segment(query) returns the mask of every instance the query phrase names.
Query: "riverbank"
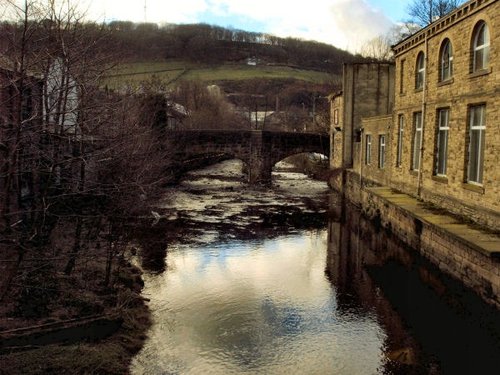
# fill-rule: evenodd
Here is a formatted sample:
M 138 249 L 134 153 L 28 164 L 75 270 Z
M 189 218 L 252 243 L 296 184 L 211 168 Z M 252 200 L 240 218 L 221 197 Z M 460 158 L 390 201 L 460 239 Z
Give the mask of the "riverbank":
M 386 230 L 396 235 L 405 243 L 416 250 L 423 256 L 428 259 L 444 273 L 456 279 L 479 295 L 485 302 L 500 309 L 500 236 L 496 233 L 469 222 L 465 219 L 451 214 L 444 210 L 384 186 L 373 185 L 364 180 L 362 189 L 359 184 L 359 175 L 347 169 L 344 188 L 344 194 L 347 199 L 355 204 L 360 205 L 365 215 Z
M 105 218 L 88 216 L 61 218 L 46 246 L 33 248 L 24 254 L 22 263 L 0 308 L 0 331 L 10 331 L 26 327 L 34 327 L 35 337 L 21 348 L 5 348 L 1 354 L 0 374 L 79 373 L 128 374 L 131 359 L 142 346 L 151 323 L 150 313 L 141 294 L 143 276 L 164 272 L 167 248 L 183 238 L 185 242 L 205 243 L 216 234 L 222 241 L 237 238 L 261 238 L 265 233 L 274 236 L 303 228 L 324 226 L 328 189 L 326 184 L 311 180 L 304 175 L 292 172 L 293 167 L 286 165 L 276 172 L 272 192 L 266 187 L 248 187 L 240 162 L 232 160 L 205 169 L 188 173 L 180 184 L 165 191 L 165 198 L 153 211 L 161 217 L 155 221 L 154 216 L 111 225 Z M 53 329 L 54 325 L 64 325 L 90 334 L 76 333 L 70 340 L 40 344 L 40 333 Z M 78 320 L 85 317 L 96 318 L 93 326 Z M 135 253 L 140 266 L 132 266 L 128 260 Z M 12 261 L 18 256 L 14 246 L 10 247 Z M 59 331 L 50 338 L 62 336 Z M 99 326 L 104 318 L 106 327 Z M 111 260 L 110 271 L 107 266 Z
M 114 240 L 113 253 L 109 252 L 107 244 L 111 243 L 108 232 L 94 233 L 96 229 L 89 220 L 80 228 L 81 240 L 77 254 L 75 250 L 75 230 L 78 226 L 78 221 L 68 219 L 56 227 L 48 244 L 41 247 L 26 247 L 21 265 L 11 280 L 9 289 L 3 299 L 0 309 L 0 374 L 10 375 L 75 373 L 80 374 L 126 374 L 132 358 L 142 347 L 150 322 L 150 313 L 141 294 L 143 284 L 140 270 L 125 258 L 125 247 Z M 7 273 L 2 275 L 2 282 L 8 277 Z

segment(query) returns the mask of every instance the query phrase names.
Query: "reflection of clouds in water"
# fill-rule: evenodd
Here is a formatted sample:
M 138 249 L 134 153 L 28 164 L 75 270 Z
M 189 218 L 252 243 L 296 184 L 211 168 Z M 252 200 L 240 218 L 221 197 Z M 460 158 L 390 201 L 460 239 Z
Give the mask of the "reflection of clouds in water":
M 372 374 L 379 367 L 383 338 L 376 320 L 359 310 L 359 316 L 344 316 L 338 313 L 334 289 L 324 275 L 326 255 L 326 230 L 262 241 L 256 243 L 242 242 L 196 247 L 179 245 L 169 253 L 167 271 L 161 275 L 148 277 L 145 291 L 150 299 L 155 323 L 144 348 L 134 361 L 134 373 L 139 374 L 150 362 L 160 363 L 160 373 L 198 374 L 202 373 L 237 374 L 338 373 Z M 363 362 L 355 357 L 363 352 Z

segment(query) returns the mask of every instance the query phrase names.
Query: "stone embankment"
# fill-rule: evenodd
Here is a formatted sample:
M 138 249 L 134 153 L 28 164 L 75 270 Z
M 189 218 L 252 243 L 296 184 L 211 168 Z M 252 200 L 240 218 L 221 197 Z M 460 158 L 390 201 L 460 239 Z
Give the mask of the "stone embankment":
M 359 176 L 352 172 L 347 171 L 345 194 L 346 198 L 355 203 L 360 204 L 366 216 L 375 220 L 383 227 L 395 234 L 404 242 L 418 251 L 447 274 L 457 279 L 480 295 L 486 302 L 500 309 L 500 235 L 483 229 L 432 205 L 420 201 L 408 195 L 397 192 L 387 187 L 367 187 L 359 188 Z

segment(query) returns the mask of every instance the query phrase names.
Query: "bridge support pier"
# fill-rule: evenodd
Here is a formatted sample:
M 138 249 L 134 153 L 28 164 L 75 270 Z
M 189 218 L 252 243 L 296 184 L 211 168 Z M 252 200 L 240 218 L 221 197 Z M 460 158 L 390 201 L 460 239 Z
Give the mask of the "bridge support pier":
M 266 185 L 271 183 L 272 179 L 272 166 L 267 163 L 261 160 L 259 161 L 255 160 L 248 165 L 248 180 L 249 184 L 264 184 Z
M 248 164 L 248 182 L 251 184 L 271 184 L 272 167 L 274 167 L 270 164 L 268 152 L 269 150 L 265 149 L 265 143 L 263 139 L 263 132 L 259 130 L 251 132 L 250 147 L 250 152 Z

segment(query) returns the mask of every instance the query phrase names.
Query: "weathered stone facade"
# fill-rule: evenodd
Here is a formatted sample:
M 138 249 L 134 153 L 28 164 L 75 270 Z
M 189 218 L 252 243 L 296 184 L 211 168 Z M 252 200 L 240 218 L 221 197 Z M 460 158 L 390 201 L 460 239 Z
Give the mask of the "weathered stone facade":
M 437 205 L 495 230 L 500 227 L 500 132 L 495 131 L 499 120 L 500 54 L 500 3 L 496 1 L 471 1 L 395 46 L 395 70 L 388 69 L 387 78 L 373 73 L 380 70 L 380 64 L 357 64 L 344 67 L 344 94 L 333 96 L 331 103 L 333 120 L 337 111 L 338 125 L 332 124 L 332 143 L 331 168 L 345 167 L 360 171 L 367 183 L 384 184 Z M 391 127 L 386 127 L 384 168 L 378 168 L 380 136 L 384 134 L 384 120 L 373 116 L 392 114 Z M 360 142 L 362 169 L 352 161 L 357 158 L 354 151 L 356 141 Z M 473 65 L 481 52 L 485 63 L 479 67 Z M 356 139 L 355 130 L 363 127 L 364 134 Z M 343 130 L 341 139 L 334 129 L 340 126 Z M 395 95 L 393 109 L 391 95 Z M 383 82 L 392 84 L 389 89 Z M 386 90 L 386 95 L 381 94 L 380 90 Z M 371 158 L 366 152 L 371 149 Z M 366 145 L 371 140 L 371 148 Z
M 394 94 L 394 107 L 383 113 L 373 110 L 376 106 L 372 99 L 358 101 L 364 90 L 372 96 L 377 83 L 373 81 L 359 82 L 353 72 L 357 67 L 344 69 L 344 96 L 333 96 L 331 103 L 333 120 L 337 110 L 341 128 L 361 129 L 358 139 L 345 135 L 339 141 L 334 130 L 337 125 L 332 122 L 332 141 L 331 168 L 343 171 L 333 175 L 330 183 L 334 188 L 341 187 L 348 199 L 361 204 L 367 217 L 377 217 L 406 243 L 413 247 L 443 270 L 469 286 L 490 303 L 500 307 L 500 236 L 490 233 L 500 231 L 500 134 L 498 130 L 500 99 L 500 2 L 495 0 L 472 0 L 395 46 L 395 70 L 389 70 L 389 81 L 394 85 L 387 90 L 386 98 Z M 482 225 L 489 233 L 464 224 L 470 220 Z M 436 207 L 441 212 L 434 216 Z M 381 164 L 381 151 L 385 155 Z
M 427 27 L 394 47 L 396 68 L 396 92 L 391 144 L 393 151 L 398 149 L 398 130 L 400 121 L 404 122 L 401 156 L 401 160 L 392 159 L 391 186 L 436 204 L 492 228 L 500 228 L 500 134 L 497 130 L 499 121 L 500 53 L 500 3 L 496 1 L 475 1 L 468 2 L 458 9 Z M 485 115 L 485 128 L 481 135 L 478 166 L 482 171 L 480 178 L 470 177 L 469 164 L 476 157 L 470 155 L 473 141 L 471 115 L 479 108 Z M 489 32 L 489 46 L 484 45 L 489 51 L 489 62 L 483 67 L 474 69 L 475 43 L 477 48 L 478 28 L 485 24 Z M 414 165 L 414 159 L 418 158 L 415 137 L 416 116 L 422 115 L 422 151 L 420 169 Z M 419 54 L 425 57 L 424 83 L 421 88 L 416 87 L 418 74 L 417 61 Z M 451 45 L 451 60 L 442 53 L 447 42 Z M 447 145 L 440 144 L 440 132 L 442 141 L 447 136 Z M 446 63 L 451 67 L 451 72 L 447 71 Z M 439 146 L 444 153 L 440 155 Z
M 332 124 L 331 129 L 333 152 L 338 154 L 342 149 L 342 158 L 331 158 L 331 167 L 353 167 L 353 144 L 359 137 L 358 131 L 361 129 L 361 118 L 389 114 L 393 111 L 394 99 L 394 65 L 387 63 L 361 63 L 344 65 L 343 78 L 343 91 L 331 97 Z
M 172 159 L 178 162 L 184 163 L 192 159 L 205 155 L 217 155 L 240 159 L 245 163 L 248 169 L 248 179 L 250 183 L 270 183 L 273 165 L 291 155 L 308 152 L 329 155 L 329 140 L 327 135 L 312 133 L 273 132 L 258 130 L 243 131 L 221 130 L 186 130 L 169 132 L 169 138 L 172 143 L 170 147 L 172 154 Z
M 362 159 L 358 160 L 359 168 L 364 179 L 370 181 L 385 185 L 390 184 L 391 168 L 391 145 L 389 141 L 392 122 L 392 115 L 386 115 L 374 117 L 363 118 L 361 122 L 363 131 L 361 139 L 361 143 L 359 146 L 362 150 Z

